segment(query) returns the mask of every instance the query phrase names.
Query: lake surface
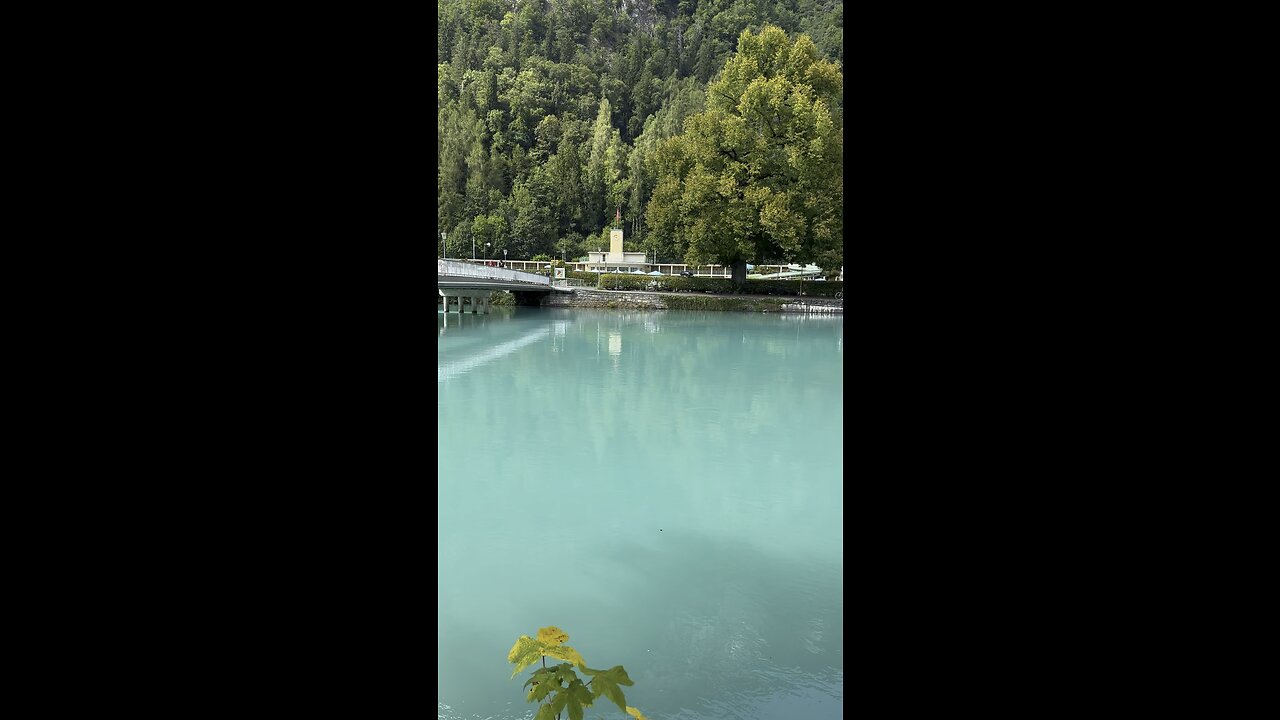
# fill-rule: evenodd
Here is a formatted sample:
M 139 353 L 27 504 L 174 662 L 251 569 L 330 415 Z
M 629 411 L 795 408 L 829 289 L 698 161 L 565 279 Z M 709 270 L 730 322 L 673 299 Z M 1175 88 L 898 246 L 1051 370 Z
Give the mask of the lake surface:
M 519 635 L 556 624 L 593 669 L 624 665 L 635 686 L 623 689 L 628 703 L 650 718 L 839 718 L 843 716 L 843 317 L 731 313 L 589 311 L 575 309 L 495 308 L 490 316 L 438 313 L 438 600 L 438 714 L 440 718 L 529 718 L 535 709 L 521 687 L 532 668 L 513 679 L 505 656 Z M 628 718 L 601 696 L 585 717 Z

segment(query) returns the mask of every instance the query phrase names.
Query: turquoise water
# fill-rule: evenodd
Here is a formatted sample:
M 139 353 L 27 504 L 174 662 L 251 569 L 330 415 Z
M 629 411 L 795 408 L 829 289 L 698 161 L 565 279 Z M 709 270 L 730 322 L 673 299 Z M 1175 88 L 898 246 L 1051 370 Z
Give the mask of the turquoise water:
M 563 628 L 591 668 L 624 665 L 635 684 L 623 692 L 651 720 L 666 718 L 838 718 L 843 716 L 843 318 L 828 316 L 494 308 L 492 315 L 438 316 L 438 600 L 438 705 L 440 718 L 529 718 L 534 710 L 521 687 L 530 670 L 513 679 L 505 656 L 518 636 L 551 624 Z M 602 696 L 585 717 L 628 717 Z

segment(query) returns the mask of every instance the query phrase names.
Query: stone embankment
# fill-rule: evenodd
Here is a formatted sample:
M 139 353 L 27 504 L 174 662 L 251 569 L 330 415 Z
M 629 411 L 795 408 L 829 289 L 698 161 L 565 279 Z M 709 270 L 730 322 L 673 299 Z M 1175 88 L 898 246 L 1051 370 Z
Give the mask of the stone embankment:
M 575 288 L 573 293 L 552 293 L 543 300 L 543 307 L 564 307 L 642 310 L 690 310 L 758 312 L 843 313 L 843 301 L 829 298 L 792 298 L 752 295 L 714 295 L 702 293 L 662 293 L 635 291 L 617 291 L 581 288 Z

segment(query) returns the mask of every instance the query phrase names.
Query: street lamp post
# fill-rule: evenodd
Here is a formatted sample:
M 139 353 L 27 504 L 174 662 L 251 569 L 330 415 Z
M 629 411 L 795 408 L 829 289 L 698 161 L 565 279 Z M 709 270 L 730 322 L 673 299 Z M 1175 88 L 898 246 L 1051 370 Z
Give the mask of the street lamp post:
M 441 258 L 445 257 L 446 253 L 446 249 L 445 247 L 447 239 L 447 232 L 442 231 L 441 235 L 442 239 L 441 254 Z
M 507 250 L 505 247 L 503 250 L 504 259 L 503 264 L 504 268 L 508 266 L 507 259 Z
M 490 241 L 485 243 L 486 251 L 486 263 L 489 258 L 489 249 L 491 245 Z

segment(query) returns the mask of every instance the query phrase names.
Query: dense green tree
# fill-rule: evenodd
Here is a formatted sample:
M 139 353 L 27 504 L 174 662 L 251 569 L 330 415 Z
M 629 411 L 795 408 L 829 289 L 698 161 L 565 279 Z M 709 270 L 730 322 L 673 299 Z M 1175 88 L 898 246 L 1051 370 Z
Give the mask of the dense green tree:
M 663 141 L 655 154 L 656 185 L 648 206 L 648 223 L 653 234 L 670 237 L 690 262 L 718 262 L 732 265 L 735 280 L 743 282 L 748 259 L 842 264 L 842 123 L 833 106 L 842 92 L 842 76 L 837 66 L 823 59 L 806 35 L 792 42 L 781 28 L 766 26 L 758 33 L 742 32 L 737 51 L 707 91 L 707 110 L 687 119 L 682 134 Z
M 627 244 L 636 243 L 666 261 L 679 260 L 698 248 L 676 224 L 651 233 L 648 209 L 658 184 L 659 148 L 668 138 L 684 133 L 687 118 L 711 109 L 705 91 L 726 65 L 741 32 L 771 23 L 792 34 L 808 33 L 820 56 L 840 64 L 843 58 L 842 1 L 831 0 L 441 0 L 437 8 L 438 230 L 448 233 L 449 254 L 468 257 L 473 236 L 509 249 L 512 257 L 541 252 L 559 257 L 580 255 L 610 224 L 618 207 L 627 225 Z M 808 237 L 824 227 L 819 206 L 801 208 L 805 229 L 787 220 L 798 214 L 793 203 L 772 199 L 775 208 L 765 215 L 780 238 Z M 827 98 L 836 132 L 841 132 L 841 98 Z M 754 242 L 768 252 L 782 251 L 782 242 Z M 807 247 L 808 240 L 787 242 Z
M 577 143 L 571 138 L 560 142 L 558 151 L 547 165 L 547 173 L 554 200 L 556 226 L 553 231 L 553 235 L 560 235 L 581 225 L 583 218 L 583 187 L 581 179 L 581 161 Z
M 485 242 L 489 242 L 491 246 L 489 253 L 491 257 L 500 256 L 503 249 L 511 249 L 508 245 L 509 234 L 507 231 L 505 219 L 500 215 L 496 214 L 478 215 L 473 219 L 471 234 L 474 238 L 478 246 L 483 246 Z
M 630 236 L 642 241 L 645 251 L 665 262 L 676 262 L 681 257 L 670 237 L 646 233 L 644 225 L 644 209 L 655 187 L 653 164 L 656 147 L 661 141 L 679 133 L 686 118 L 704 109 L 705 97 L 701 86 L 691 77 L 670 84 L 658 112 L 646 118 L 643 132 L 636 140 L 629 164 L 630 191 L 627 215 L 631 223 Z
M 584 239 L 578 232 L 569 232 L 556 241 L 554 248 L 558 258 L 570 261 L 574 261 L 586 253 Z
M 451 104 L 438 114 L 438 225 L 441 230 L 450 231 L 461 219 L 465 202 L 464 192 L 466 181 L 467 133 L 464 128 L 469 124 L 465 112 L 459 111 L 456 105 Z
M 612 228 L 612 219 L 621 208 L 628 194 L 631 182 L 626 175 L 627 160 L 630 154 L 629 148 L 621 141 L 619 130 L 614 129 L 604 155 L 603 181 L 605 197 L 605 223 Z
M 586 172 L 587 207 L 586 218 L 592 227 L 599 227 L 606 211 L 606 197 L 609 187 L 609 181 L 606 168 L 606 155 L 609 149 L 612 132 L 611 117 L 611 104 L 607 98 L 601 98 L 595 121 L 592 127 L 591 143 Z
M 548 190 L 540 176 L 534 176 L 533 182 L 517 184 L 512 194 L 515 212 L 515 218 L 511 228 L 510 253 L 512 257 L 527 258 L 540 252 L 549 252 L 552 248 L 555 223 L 548 200 Z

